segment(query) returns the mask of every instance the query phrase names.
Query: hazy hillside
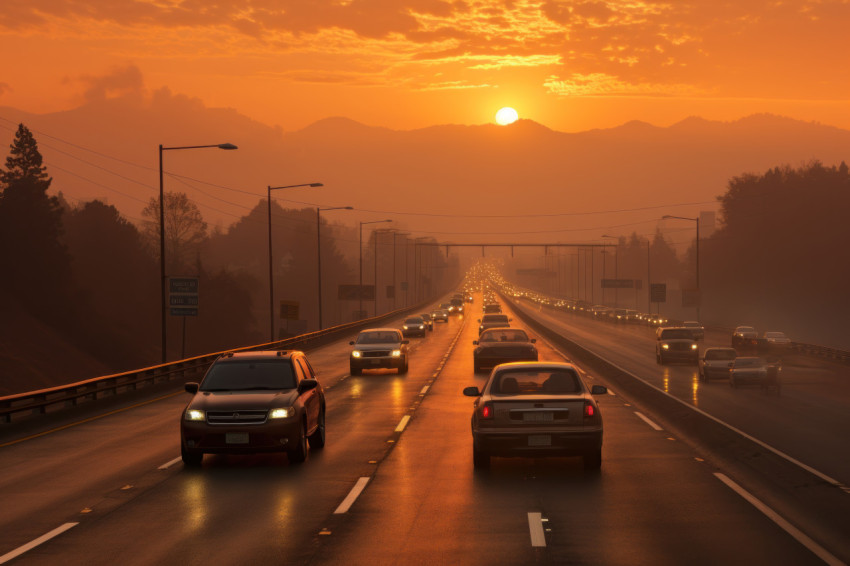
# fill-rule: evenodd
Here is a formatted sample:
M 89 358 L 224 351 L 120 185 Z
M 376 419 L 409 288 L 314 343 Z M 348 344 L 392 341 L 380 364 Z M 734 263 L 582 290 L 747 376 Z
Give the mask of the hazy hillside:
M 375 213 L 336 213 L 332 220 L 349 223 L 390 213 L 424 213 L 443 216 L 396 215 L 406 229 L 431 233 L 440 240 L 502 241 L 508 231 L 512 241 L 588 241 L 605 232 L 652 232 L 653 211 L 516 219 L 468 219 L 456 215 L 500 215 L 572 213 L 634 209 L 692 203 L 697 205 L 657 209 L 657 215 L 694 213 L 711 208 L 731 177 L 783 164 L 798 165 L 817 159 L 829 165 L 848 158 L 850 131 L 768 115 L 751 116 L 728 124 L 691 118 L 667 128 L 633 121 L 616 128 L 575 133 L 556 132 L 526 119 L 507 127 L 443 125 L 408 132 L 371 127 L 342 118 L 329 118 L 293 133 L 254 122 L 230 110 L 204 108 L 199 102 L 160 92 L 150 101 L 116 100 L 57 114 L 32 116 L 7 108 L 0 109 L 1 125 L 23 120 L 35 131 L 55 188 L 74 200 L 102 196 L 131 217 L 138 217 L 146 201 L 158 193 L 157 145 L 176 146 L 230 142 L 239 145 L 239 151 L 223 152 L 215 149 L 165 152 L 165 170 L 224 187 L 166 177 L 166 189 L 184 191 L 199 202 L 210 225 L 228 226 L 265 196 L 266 186 L 319 181 L 326 185 L 321 189 L 299 189 L 275 193 L 275 198 L 330 206 L 347 205 Z

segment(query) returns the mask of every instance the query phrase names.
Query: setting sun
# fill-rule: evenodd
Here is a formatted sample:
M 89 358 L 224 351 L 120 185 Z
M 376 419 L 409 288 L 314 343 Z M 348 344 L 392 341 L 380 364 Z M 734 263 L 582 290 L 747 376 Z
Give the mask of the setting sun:
M 518 114 L 516 110 L 510 107 L 503 107 L 496 113 L 495 118 L 496 122 L 500 125 L 506 125 L 510 124 L 514 122 L 518 119 Z

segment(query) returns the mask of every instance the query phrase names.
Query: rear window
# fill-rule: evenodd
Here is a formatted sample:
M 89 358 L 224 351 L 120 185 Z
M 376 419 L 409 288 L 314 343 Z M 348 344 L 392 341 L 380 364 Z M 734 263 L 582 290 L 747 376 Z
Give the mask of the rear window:
M 765 361 L 760 358 L 737 358 L 734 363 L 734 367 L 738 368 L 755 367 L 759 367 L 765 365 Z
M 574 371 L 561 369 L 540 370 L 510 370 L 501 372 L 496 375 L 490 389 L 490 394 L 504 395 L 578 394 L 583 391 L 579 378 Z
M 734 360 L 736 357 L 736 352 L 733 350 L 707 350 L 705 353 L 705 360 Z
M 485 315 L 481 321 L 487 323 L 496 322 L 502 322 L 507 323 L 508 319 L 507 315 Z
M 200 387 L 200 391 L 259 390 L 267 389 L 271 390 L 292 389 L 296 387 L 295 379 L 290 361 L 286 359 L 276 360 L 260 360 L 228 361 L 215 363 L 207 373 Z
M 479 342 L 528 342 L 528 335 L 523 330 L 513 329 L 502 329 L 500 330 L 489 330 L 484 332 L 479 339 Z

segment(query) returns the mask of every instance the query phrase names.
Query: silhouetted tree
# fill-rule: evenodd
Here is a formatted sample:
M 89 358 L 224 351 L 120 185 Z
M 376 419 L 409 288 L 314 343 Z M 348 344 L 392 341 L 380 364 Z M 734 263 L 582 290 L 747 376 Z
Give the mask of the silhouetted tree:
M 193 266 L 207 237 L 207 226 L 197 205 L 184 193 L 166 192 L 164 196 L 165 218 L 165 241 L 166 269 L 169 275 L 177 275 Z M 155 258 L 159 259 L 160 245 L 160 211 L 158 198 L 151 198 L 148 204 L 143 210 L 145 240 Z
M 62 208 L 57 198 L 47 194 L 52 180 L 47 174 L 36 142 L 29 129 L 19 124 L 4 170 L 0 170 L 0 262 L 4 274 L 0 279 L 0 286 L 17 299 L 29 305 L 32 313 L 49 322 L 69 319 L 73 292 L 70 278 L 70 258 L 61 241 L 62 227 Z

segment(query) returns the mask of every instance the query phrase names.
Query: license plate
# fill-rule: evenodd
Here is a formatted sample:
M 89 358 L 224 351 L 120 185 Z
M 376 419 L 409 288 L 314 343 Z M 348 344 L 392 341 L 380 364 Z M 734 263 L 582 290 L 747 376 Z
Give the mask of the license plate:
M 226 437 L 225 440 L 226 444 L 249 444 L 249 433 L 226 433 Z
M 523 422 L 549 422 L 553 421 L 553 412 L 527 412 L 523 414 Z
M 551 435 L 529 435 L 528 438 L 528 446 L 551 446 Z
M 370 360 L 370 364 L 374 366 L 377 366 L 382 364 L 381 360 Z

